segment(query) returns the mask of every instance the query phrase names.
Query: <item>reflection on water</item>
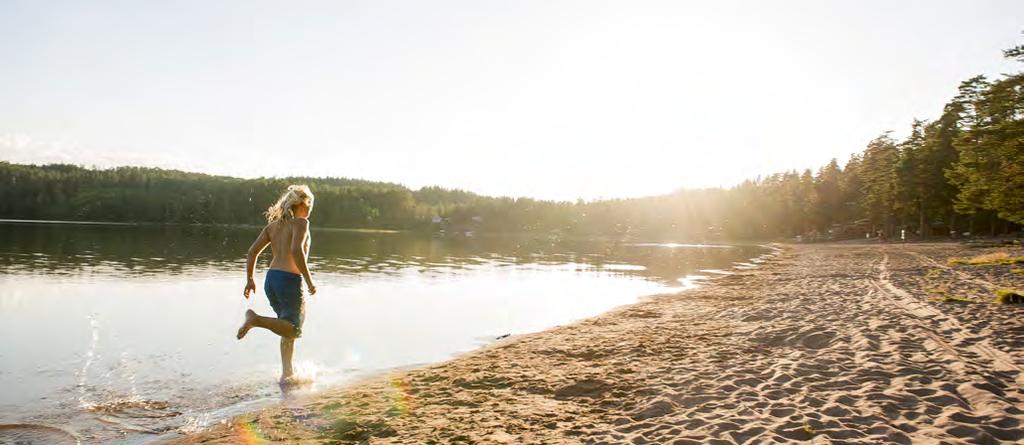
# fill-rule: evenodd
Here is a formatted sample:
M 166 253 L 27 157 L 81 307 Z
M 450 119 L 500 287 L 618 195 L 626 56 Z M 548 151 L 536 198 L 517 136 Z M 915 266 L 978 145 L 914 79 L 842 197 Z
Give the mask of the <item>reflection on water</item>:
M 261 291 L 252 301 L 243 300 L 244 253 L 259 228 L 0 224 L 0 388 L 0 424 L 46 425 L 72 431 L 87 443 L 109 441 L 137 442 L 169 432 L 200 428 L 234 414 L 280 400 L 281 394 L 274 382 L 279 369 L 276 337 L 259 329 L 240 342 L 233 337 L 246 307 L 266 315 L 272 313 Z M 314 230 L 311 263 L 319 293 L 308 298 L 305 331 L 296 348 L 298 373 L 314 381 L 305 391 L 317 391 L 381 369 L 435 362 L 492 341 L 497 336 L 535 331 L 594 315 L 642 296 L 690 286 L 707 273 L 725 272 L 765 251 L 757 247 L 645 244 L 490 237 L 443 239 L 400 233 L 376 234 Z
M 418 267 L 422 271 L 441 274 L 478 265 L 578 264 L 582 267 L 657 280 L 667 284 L 695 271 L 695 264 L 728 263 L 736 259 L 747 259 L 756 248 L 721 245 L 632 243 L 584 241 L 553 241 L 546 239 L 514 237 L 437 238 L 405 233 L 369 233 L 333 230 L 314 231 L 316 236 L 311 262 L 316 271 L 346 274 L 398 274 L 406 267 Z M 260 228 L 200 226 L 101 226 L 0 224 L 0 265 L 6 273 L 44 274 L 50 276 L 90 275 L 109 278 L 207 274 L 244 266 L 244 253 Z M 270 263 L 265 254 L 263 267 Z

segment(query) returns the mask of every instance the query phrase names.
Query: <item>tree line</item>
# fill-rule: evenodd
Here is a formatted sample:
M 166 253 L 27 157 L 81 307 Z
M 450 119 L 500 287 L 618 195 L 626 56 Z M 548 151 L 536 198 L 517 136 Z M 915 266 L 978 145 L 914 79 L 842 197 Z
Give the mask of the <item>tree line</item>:
M 308 183 L 318 198 L 314 217 L 320 227 L 387 229 L 538 233 L 550 236 L 680 240 L 809 238 L 830 239 L 871 236 L 935 237 L 957 233 L 994 234 L 1017 230 L 1024 221 L 1024 74 L 1019 71 L 993 80 L 978 75 L 961 83 L 957 94 L 934 120 L 915 120 L 906 139 L 895 140 L 889 132 L 882 133 L 841 166 L 835 159 L 815 171 L 789 171 L 747 181 L 728 189 L 681 190 L 664 195 L 642 198 L 568 202 L 486 196 L 433 186 L 413 190 L 398 184 L 343 178 L 298 177 L 245 179 L 154 168 L 132 167 L 96 169 L 60 164 L 37 166 L 0 162 L 0 218 L 204 224 L 262 224 L 261 213 L 289 183 Z M 1024 63 L 1023 44 L 1003 52 L 1006 57 Z

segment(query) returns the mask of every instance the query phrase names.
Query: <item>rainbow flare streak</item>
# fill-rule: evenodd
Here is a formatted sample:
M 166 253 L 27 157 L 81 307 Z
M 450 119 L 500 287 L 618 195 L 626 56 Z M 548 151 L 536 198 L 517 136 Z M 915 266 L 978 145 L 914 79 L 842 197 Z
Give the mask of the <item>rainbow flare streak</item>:
M 260 432 L 254 421 L 247 422 L 242 422 L 238 424 L 236 429 L 239 443 L 246 445 L 263 445 L 269 443 Z
M 406 415 L 410 414 L 413 407 L 413 398 L 409 391 L 411 386 L 408 381 L 401 377 L 395 377 L 390 380 L 390 385 L 393 390 L 392 397 L 393 406 L 399 415 Z

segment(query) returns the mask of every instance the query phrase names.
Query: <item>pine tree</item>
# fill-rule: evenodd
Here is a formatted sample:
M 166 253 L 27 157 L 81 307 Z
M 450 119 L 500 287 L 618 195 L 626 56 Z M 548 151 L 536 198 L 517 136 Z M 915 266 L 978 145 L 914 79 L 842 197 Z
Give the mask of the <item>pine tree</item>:
M 861 203 L 867 217 L 872 224 L 874 230 L 880 230 L 887 235 L 893 233 L 897 208 L 896 187 L 896 167 L 899 157 L 899 153 L 896 142 L 886 132 L 869 143 L 864 153 L 862 163 L 860 168 L 862 180 L 862 192 Z
M 950 177 L 960 188 L 956 204 L 958 211 L 969 213 L 982 209 L 991 210 L 1003 219 L 1024 224 L 1024 73 L 1020 72 L 990 83 L 979 76 L 964 83 L 956 100 L 961 117 L 962 131 L 954 143 L 959 155 L 957 162 L 950 171 Z M 1003 52 L 1007 56 L 1024 62 L 1024 47 L 1019 46 Z

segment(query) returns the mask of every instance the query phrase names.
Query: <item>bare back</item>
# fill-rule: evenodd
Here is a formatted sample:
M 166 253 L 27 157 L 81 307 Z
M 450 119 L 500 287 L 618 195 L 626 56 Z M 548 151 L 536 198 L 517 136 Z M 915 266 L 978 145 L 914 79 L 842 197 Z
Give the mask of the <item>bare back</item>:
M 294 218 L 276 220 L 268 225 L 263 230 L 269 239 L 272 255 L 270 268 L 299 274 L 302 274 L 297 264 L 293 247 L 296 241 L 300 242 L 303 259 L 308 258 L 311 238 L 306 228 L 307 220 Z M 296 240 L 297 237 L 304 237 L 300 240 Z

